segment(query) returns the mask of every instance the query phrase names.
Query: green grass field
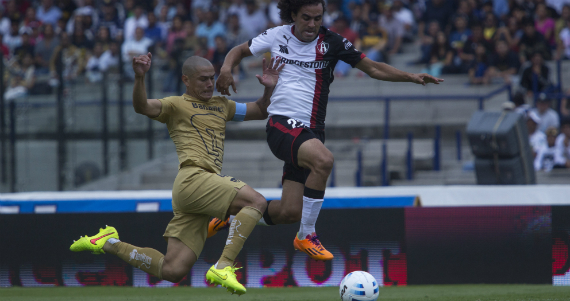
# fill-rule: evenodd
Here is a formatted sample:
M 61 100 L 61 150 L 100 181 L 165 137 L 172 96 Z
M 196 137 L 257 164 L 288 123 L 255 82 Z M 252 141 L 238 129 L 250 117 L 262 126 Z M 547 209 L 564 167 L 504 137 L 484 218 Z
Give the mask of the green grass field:
M 339 300 L 338 288 L 334 287 L 322 288 L 274 288 L 248 289 L 248 293 L 240 297 L 236 295 L 232 296 L 223 289 L 178 287 L 174 288 L 143 288 L 121 287 L 94 287 L 72 288 L 61 287 L 53 288 L 0 288 L 0 301 L 20 300 L 73 301 L 77 300 L 96 301 L 117 301 L 122 300 L 145 301 L 165 300 L 169 301 L 206 300 L 216 301 L 221 300 L 237 300 L 241 301 L 256 300 L 281 300 L 310 301 Z M 570 300 L 570 287 L 554 287 L 550 285 L 439 285 L 435 286 L 423 286 L 391 287 L 381 288 L 379 300 L 436 300 L 440 301 L 457 300 L 484 301 L 489 300 L 511 301 L 558 300 Z

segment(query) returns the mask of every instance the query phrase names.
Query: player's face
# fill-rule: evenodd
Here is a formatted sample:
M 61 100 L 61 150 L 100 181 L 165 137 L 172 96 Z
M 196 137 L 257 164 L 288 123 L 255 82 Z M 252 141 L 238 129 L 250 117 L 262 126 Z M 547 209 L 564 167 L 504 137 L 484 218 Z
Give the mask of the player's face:
M 295 36 L 300 40 L 305 42 L 309 42 L 313 40 L 317 37 L 320 27 L 323 21 L 322 19 L 323 15 L 323 7 L 321 3 L 315 5 L 308 5 L 302 6 L 299 10 L 296 15 L 292 13 L 292 18 L 295 23 Z
M 187 94 L 198 99 L 202 101 L 208 101 L 212 96 L 214 91 L 215 81 L 215 72 L 213 66 L 206 67 L 199 67 L 193 75 L 189 77 L 183 74 L 183 80 L 187 88 Z

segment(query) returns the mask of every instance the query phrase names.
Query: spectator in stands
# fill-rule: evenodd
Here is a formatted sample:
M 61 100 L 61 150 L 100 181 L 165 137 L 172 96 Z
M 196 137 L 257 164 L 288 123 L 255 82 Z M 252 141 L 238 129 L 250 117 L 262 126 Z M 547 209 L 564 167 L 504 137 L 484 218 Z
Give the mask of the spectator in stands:
M 7 46 L 10 50 L 11 53 L 13 53 L 14 49 L 18 47 L 22 44 L 22 39 L 19 33 L 19 22 L 16 20 L 11 20 L 11 24 L 9 33 L 4 35 L 3 38 L 3 44 Z
M 147 54 L 149 48 L 152 44 L 152 40 L 144 36 L 144 30 L 141 26 L 135 29 L 135 35 L 134 39 L 128 40 L 123 43 L 121 52 L 123 57 L 123 61 L 125 73 L 130 78 L 134 78 L 134 72 L 130 67 L 132 63 L 132 58 L 133 58 L 139 55 Z
M 103 78 L 103 74 L 100 68 L 100 60 L 102 56 L 103 52 L 103 47 L 101 43 L 95 43 L 92 53 L 87 61 L 86 68 L 86 75 L 89 82 L 93 83 L 101 81 Z
M 114 41 L 112 41 L 109 45 L 109 49 L 104 52 L 99 59 L 99 69 L 102 73 L 103 72 L 113 69 L 117 69 L 119 65 L 119 59 L 120 53 L 119 46 L 118 42 Z
M 546 130 L 547 146 L 539 149 L 535 158 L 534 165 L 535 170 L 540 171 L 540 170 L 548 172 L 557 167 L 563 167 L 567 165 L 568 160 L 565 160 L 561 153 L 559 147 L 558 150 L 556 146 L 558 131 L 556 127 L 551 127 Z
M 487 69 L 488 67 L 487 50 L 483 43 L 479 43 L 475 45 L 474 59 L 472 60 L 468 71 L 470 84 L 488 84 L 488 79 L 486 75 Z
M 33 58 L 34 52 L 34 45 L 31 44 L 30 40 L 30 36 L 28 31 L 24 31 L 21 35 L 21 45 L 15 48 L 13 52 L 13 57 L 19 60 L 22 60 L 25 55 L 30 54 Z
M 334 22 L 332 27 L 329 29 L 347 39 L 352 43 L 354 44 L 358 38 L 359 38 L 357 33 L 352 30 L 349 26 L 349 19 L 342 15 L 341 16 L 337 18 Z
M 33 58 L 32 54 L 27 53 L 20 59 L 12 60 L 12 64 L 8 65 L 8 69 L 10 76 L 9 84 L 4 94 L 5 100 L 13 100 L 19 98 L 24 97 L 28 95 L 30 89 L 34 86 L 35 82 L 35 68 L 33 62 Z
M 166 39 L 169 30 L 172 25 L 172 21 L 168 17 L 168 11 L 167 7 L 163 6 L 163 8 L 158 16 L 157 25 L 162 31 L 162 36 Z
M 61 63 L 63 66 L 63 76 L 64 80 L 69 81 L 75 79 L 79 75 L 83 73 L 85 66 L 85 58 L 86 52 L 73 45 L 69 36 L 66 32 L 62 32 L 60 36 L 60 45 L 55 50 L 50 61 L 50 71 L 51 77 L 56 80 L 51 82 L 57 83 L 58 75 L 56 71 L 58 70 L 56 66 Z M 60 52 L 61 56 L 62 61 L 60 61 Z
M 380 16 L 380 26 L 385 29 L 388 34 L 387 52 L 388 56 L 396 54 L 401 52 L 401 47 L 405 30 L 405 25 L 394 17 L 394 10 L 393 6 L 385 5 L 383 11 L 383 15 Z
M 509 1 L 507 0 L 494 0 L 492 1 L 493 7 L 493 14 L 499 18 L 500 20 L 504 21 L 506 20 L 509 13 Z
M 61 10 L 62 15 L 61 16 L 62 19 L 68 20 L 71 18 L 78 7 L 75 0 L 58 0 L 56 3 L 57 7 Z
M 427 73 L 436 77 L 439 77 L 444 69 L 449 70 L 453 70 L 453 63 L 454 53 L 453 49 L 448 41 L 446 34 L 444 32 L 440 31 L 437 35 L 436 41 L 433 45 L 431 51 L 431 58 L 429 63 L 426 69 L 422 70 L 422 73 Z
M 53 0 L 43 0 L 41 1 L 42 5 L 38 7 L 36 15 L 37 19 L 41 21 L 43 23 L 47 23 L 54 24 L 59 20 L 62 15 L 62 13 L 60 9 L 54 5 Z
M 183 39 L 186 37 L 186 33 L 184 30 L 183 25 L 183 21 L 182 17 L 177 15 L 173 19 L 172 26 L 169 31 L 168 34 L 166 41 L 166 51 L 170 54 L 173 50 L 174 45 L 175 41 L 179 39 Z
M 101 9 L 103 13 L 99 23 L 100 28 L 105 26 L 109 30 L 111 38 L 115 38 L 118 33 L 123 27 L 119 17 L 117 15 L 117 8 L 110 2 L 103 5 Z
M 97 32 L 97 34 L 95 38 L 95 43 L 100 43 L 102 46 L 103 51 L 105 51 L 108 49 L 109 45 L 112 41 L 112 39 L 110 31 L 108 27 L 104 26 L 100 26 Z
M 487 69 L 488 63 L 487 58 L 487 54 L 492 51 L 493 47 L 492 43 L 485 40 L 483 34 L 483 28 L 480 23 L 476 23 L 471 27 L 472 35 L 465 43 L 462 50 L 459 54 L 459 58 L 461 59 L 460 70 L 468 69 L 467 70 L 473 69 L 476 65 L 475 71 L 476 70 L 482 71 Z M 485 50 L 485 55 L 480 57 L 478 62 L 474 64 L 474 62 L 477 58 L 476 50 L 482 45 L 481 51 Z M 475 73 L 478 74 L 482 77 L 484 75 L 477 72 Z M 481 69 L 484 65 L 485 69 Z
M 545 65 L 543 57 L 541 52 L 535 52 L 531 57 L 531 66 L 524 69 L 520 79 L 520 86 L 526 89 L 528 97 L 534 97 L 534 91 L 543 92 L 550 90 L 552 87 L 549 77 L 550 72 L 549 68 Z
M 135 34 L 136 28 L 143 28 L 143 32 L 148 26 L 148 20 L 145 14 L 143 9 L 141 5 L 136 5 L 133 12 L 133 15 L 126 19 L 124 27 L 124 36 L 123 34 L 125 40 L 131 40 L 135 38 Z M 131 69 L 130 67 L 126 69 Z
M 547 147 L 547 138 L 545 133 L 539 130 L 538 131 L 538 126 L 541 122 L 540 117 L 533 111 L 529 111 L 526 115 L 526 121 L 529 137 L 529 142 L 533 152 L 535 159 L 538 152 L 541 148 Z
M 495 36 L 495 41 L 504 40 L 508 42 L 509 48 L 513 51 L 518 52 L 519 44 L 520 40 L 525 32 L 521 29 L 517 20 L 515 16 L 510 16 L 507 20 L 507 25 L 501 27 L 497 29 Z
M 430 62 L 431 56 L 431 50 L 432 46 L 435 42 L 437 34 L 440 30 L 439 22 L 435 21 L 430 22 L 428 27 L 427 34 L 423 35 L 419 35 L 420 39 L 421 47 L 420 45 L 421 53 L 421 57 L 413 63 L 417 64 L 426 64 Z
M 433 21 L 437 21 L 441 30 L 446 31 L 448 26 L 450 16 L 452 16 L 453 12 L 452 4 L 450 0 L 433 0 L 426 3 L 426 9 L 422 16 L 418 26 L 418 31 L 419 37 L 421 40 L 426 33 L 427 35 L 426 25 Z
M 565 118 L 561 120 L 561 127 L 560 125 L 561 134 L 557 137 L 556 142 L 556 147 L 559 154 L 563 157 L 565 162 L 564 167 L 570 168 L 570 118 Z
M 16 20 L 18 21 L 22 19 L 22 14 L 18 8 L 18 4 L 17 4 L 16 0 L 9 0 L 6 4 L 6 6 L 1 8 L 5 8 L 3 11 L 2 30 L 4 35 L 9 34 L 10 30 L 11 22 L 12 20 Z
M 246 10 L 244 14 L 240 15 L 241 28 L 243 28 L 250 38 L 256 37 L 260 33 L 267 29 L 267 19 L 264 12 L 259 8 L 254 0 L 245 0 Z
M 162 42 L 163 38 L 162 33 L 162 29 L 158 26 L 157 21 L 158 21 L 155 14 L 153 12 L 149 12 L 147 15 L 148 22 L 148 26 L 145 30 L 145 37 L 149 38 L 154 42 L 152 43 L 159 46 Z
M 518 74 L 520 66 L 520 61 L 517 54 L 514 51 L 510 50 L 507 41 L 503 40 L 498 40 L 495 45 L 495 52 L 490 56 L 489 61 L 488 75 L 490 82 L 495 78 L 501 79 L 504 83 L 509 84 L 512 82 L 512 77 Z
M 392 5 L 394 17 L 401 22 L 404 26 L 404 41 L 411 41 L 414 39 L 415 21 L 413 14 L 409 9 L 405 7 L 402 0 L 395 0 Z
M 388 39 L 388 33 L 378 24 L 377 17 L 371 17 L 367 30 L 362 37 L 356 41 L 355 47 L 365 53 L 366 53 L 367 57 L 374 61 L 381 62 L 385 61 L 385 52 L 387 47 Z M 347 73 L 349 69 L 344 70 L 339 70 Z M 348 65 L 343 65 L 347 68 L 351 67 Z
M 540 52 L 543 59 L 547 60 L 551 60 L 551 52 L 550 47 L 545 40 L 543 35 L 536 31 L 534 23 L 531 19 L 526 19 L 523 23 L 523 27 L 524 33 L 520 40 L 519 47 L 519 51 L 521 62 L 525 62 L 531 59 L 531 56 L 536 52 Z
M 225 58 L 230 49 L 227 45 L 225 38 L 222 36 L 217 36 L 215 39 L 216 44 L 216 48 L 213 52 L 213 56 L 211 62 L 214 67 L 216 77 L 220 74 L 220 70 L 223 64 Z
M 546 4 L 542 3 L 538 3 L 535 10 L 536 18 L 535 25 L 536 31 L 543 35 L 546 41 L 551 48 L 553 48 L 556 46 L 555 35 L 555 21 L 549 15 L 547 9 Z
M 560 110 L 560 114 L 562 118 L 570 118 L 570 102 L 568 98 L 569 97 L 563 97 L 561 100 Z M 570 95 L 570 89 L 567 89 L 565 95 L 566 93 L 566 96 Z
M 366 33 L 368 26 L 368 22 L 364 20 L 363 15 L 362 5 L 358 4 L 355 4 L 352 10 L 352 20 L 350 23 L 350 29 L 357 33 L 358 36 L 361 37 Z
M 485 19 L 483 25 L 483 31 L 484 39 L 491 43 L 494 41 L 494 38 L 497 31 L 497 27 L 498 23 L 496 16 L 492 13 L 488 13 L 485 17 Z
M 4 58 L 9 59 L 10 57 L 10 51 L 8 47 L 3 43 L 3 35 L 0 31 L 0 53 L 2 54 Z
M 558 128 L 560 124 L 560 120 L 558 115 L 556 111 L 551 108 L 551 99 L 546 96 L 548 95 L 541 93 L 536 100 L 536 107 L 530 111 L 535 113 L 539 116 L 541 121 L 538 127 L 539 130 L 545 132 L 547 128 L 552 127 Z
M 183 48 L 185 51 L 192 52 L 196 49 L 198 43 L 198 39 L 196 35 L 195 34 L 195 29 L 194 24 L 191 20 L 186 20 L 183 25 L 184 31 L 186 34 L 183 41 Z
M 555 23 L 555 37 L 557 41 L 558 43 L 559 41 L 559 35 L 562 30 L 566 27 L 567 27 L 567 21 L 570 21 L 570 3 L 568 3 L 563 6 L 562 11 L 560 18 L 557 19 Z
M 556 59 L 570 60 L 570 17 L 566 22 L 566 27 L 561 30 L 559 35 L 558 44 L 556 55 Z
M 163 12 L 164 11 L 165 16 L 167 20 L 172 20 L 176 14 L 176 0 L 167 0 L 165 1 L 160 1 L 159 0 L 158 5 L 156 5 L 154 9 L 154 13 L 156 16 L 160 16 Z
M 36 10 L 32 7 L 28 7 L 26 11 L 25 16 L 20 25 L 22 27 L 26 27 L 31 28 L 40 26 L 42 22 L 36 18 Z
M 91 50 L 93 47 L 93 41 L 87 37 L 87 36 L 82 23 L 78 23 L 80 24 L 75 24 L 72 39 L 72 44 L 76 46 L 84 51 Z
M 333 24 L 334 22 L 342 13 L 339 8 L 339 3 L 337 2 L 341 0 L 336 0 L 338 1 L 329 1 L 326 8 L 327 8 L 323 16 L 323 26 L 330 28 Z M 363 19 L 367 18 L 363 16 Z
M 44 25 L 43 34 L 43 38 L 36 44 L 35 49 L 35 63 L 37 67 L 36 74 L 49 74 L 49 63 L 54 51 L 59 44 L 60 43 L 59 38 L 55 36 L 54 30 L 52 25 L 48 23 Z
M 449 39 L 450 45 L 454 49 L 458 52 L 462 51 L 465 44 L 469 38 L 472 34 L 471 30 L 467 27 L 468 23 L 467 16 L 462 14 L 456 16 L 453 21 L 455 30 L 451 32 Z
M 268 23 L 268 28 L 272 28 L 283 24 L 282 20 L 280 19 L 278 5 L 278 0 L 271 0 L 268 5 L 267 8 L 267 13 L 269 24 Z
M 226 37 L 227 42 L 229 47 L 232 48 L 249 40 L 249 36 L 241 27 L 239 20 L 239 16 L 236 14 L 231 14 L 228 18 L 227 32 Z
M 208 44 L 208 49 L 214 49 L 215 45 L 215 37 L 219 35 L 225 36 L 225 29 L 224 25 L 216 20 L 215 16 L 215 12 L 209 9 L 204 15 L 204 22 L 198 25 L 196 32 L 197 37 L 203 37 L 207 38 Z
M 530 105 L 526 104 L 524 93 L 520 91 L 517 91 L 513 96 L 512 100 L 514 104 L 514 111 L 526 117 L 531 109 Z

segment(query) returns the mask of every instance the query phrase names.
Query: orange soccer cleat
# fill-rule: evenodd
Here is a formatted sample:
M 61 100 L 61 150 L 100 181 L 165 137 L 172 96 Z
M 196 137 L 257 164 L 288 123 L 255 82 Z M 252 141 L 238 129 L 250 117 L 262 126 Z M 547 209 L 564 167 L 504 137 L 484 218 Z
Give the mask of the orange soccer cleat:
M 299 240 L 296 234 L 293 245 L 295 249 L 306 253 L 312 258 L 316 260 L 325 261 L 332 260 L 334 256 L 328 251 L 324 248 L 318 239 L 318 237 L 314 231 L 311 235 L 307 235 L 305 239 Z
M 229 228 L 230 224 L 229 222 L 229 218 L 224 221 L 218 218 L 213 218 L 210 222 L 208 228 L 208 233 L 207 238 L 209 238 L 213 236 L 218 233 L 218 231 Z

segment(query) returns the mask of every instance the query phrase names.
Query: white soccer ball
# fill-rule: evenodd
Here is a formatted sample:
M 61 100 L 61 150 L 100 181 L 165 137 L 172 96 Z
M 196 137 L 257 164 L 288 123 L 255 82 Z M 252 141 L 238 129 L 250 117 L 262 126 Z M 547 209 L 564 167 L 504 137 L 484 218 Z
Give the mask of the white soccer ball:
M 370 301 L 377 300 L 379 293 L 379 287 L 377 282 L 375 278 L 370 274 L 366 272 L 362 271 L 355 271 L 347 274 L 341 282 L 339 291 L 341 300 L 346 301 Z

